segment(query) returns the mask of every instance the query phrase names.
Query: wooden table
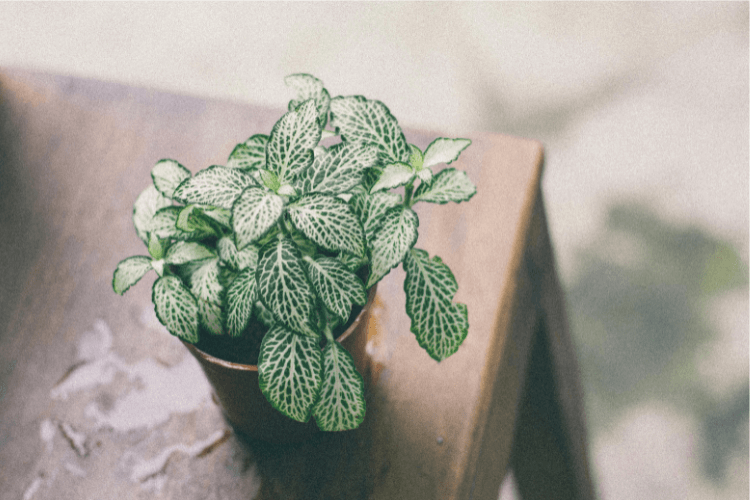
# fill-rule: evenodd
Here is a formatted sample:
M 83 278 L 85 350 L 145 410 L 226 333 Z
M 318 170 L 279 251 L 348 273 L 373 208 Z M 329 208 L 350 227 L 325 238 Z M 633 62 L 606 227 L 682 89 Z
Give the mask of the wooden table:
M 175 158 L 192 170 L 223 163 L 235 144 L 255 133 L 267 133 L 282 111 L 170 94 L 115 84 L 5 69 L 0 72 L 0 283 L 0 490 L 7 499 L 99 499 L 164 498 L 197 499 L 273 498 L 284 499 L 495 499 L 507 471 L 512 468 L 523 499 L 593 498 L 578 374 L 550 244 L 540 186 L 544 153 L 537 142 L 494 134 L 472 134 L 473 144 L 455 165 L 466 170 L 479 189 L 470 203 L 420 207 L 420 247 L 441 257 L 453 270 L 460 285 L 456 300 L 469 305 L 470 334 L 458 353 L 438 365 L 417 346 L 404 311 L 403 271 L 396 269 L 379 286 L 378 303 L 369 329 L 377 382 L 370 392 L 366 423 L 355 432 L 321 435 L 306 444 L 282 447 L 242 441 L 228 427 L 195 360 L 156 321 L 150 299 L 150 277 L 119 298 L 111 289 L 112 272 L 120 259 L 145 252 L 130 223 L 133 199 L 150 182 L 149 169 L 161 158 Z M 407 131 L 407 139 L 423 148 L 438 134 Z

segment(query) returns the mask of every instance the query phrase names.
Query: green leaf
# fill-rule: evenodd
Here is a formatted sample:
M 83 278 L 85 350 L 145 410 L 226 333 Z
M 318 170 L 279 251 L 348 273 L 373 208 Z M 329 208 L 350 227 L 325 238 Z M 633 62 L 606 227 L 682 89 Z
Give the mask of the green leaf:
M 299 191 L 305 194 L 312 193 L 318 193 L 336 195 L 347 191 L 360 183 L 364 174 L 365 169 L 374 166 L 377 160 L 377 152 L 375 148 L 361 143 L 342 143 L 333 146 L 320 155 L 315 156 L 313 164 L 301 173 L 295 184 Z
M 231 228 L 231 210 L 226 209 L 224 208 L 208 206 L 201 206 L 201 214 L 220 224 L 222 226 L 228 229 Z
M 365 257 L 361 257 L 355 256 L 346 252 L 342 252 L 337 255 L 337 259 L 350 271 L 356 273 L 363 265 L 368 263 L 370 261 Z
M 464 171 L 459 171 L 453 168 L 446 168 L 438 173 L 432 180 L 431 184 L 421 184 L 414 193 L 413 202 L 424 201 L 433 203 L 444 204 L 451 201 L 455 202 L 468 201 L 476 192 L 476 188 Z
M 149 233 L 148 249 L 149 255 L 156 260 L 162 259 L 164 257 L 165 247 L 165 241 L 159 238 L 157 234 L 153 232 Z
M 348 204 L 334 197 L 318 194 L 311 194 L 301 198 L 296 202 L 288 206 L 288 213 L 293 223 L 304 235 L 323 248 L 333 251 L 345 251 L 360 256 L 364 255 L 364 234 L 358 219 Z
M 278 176 L 272 172 L 264 169 L 259 171 L 260 178 L 264 186 L 272 191 L 277 192 L 281 185 L 278 180 Z
M 386 166 L 385 167 L 380 177 L 373 187 L 371 188 L 370 193 L 374 193 L 380 191 L 406 185 L 413 181 L 415 174 L 411 166 L 405 163 L 393 163 Z
M 242 249 L 261 238 L 276 222 L 282 214 L 284 206 L 284 199 L 271 192 L 259 187 L 248 187 L 236 201 L 232 210 L 232 223 L 235 233 L 235 241 L 238 249 Z
M 457 159 L 461 152 L 471 144 L 471 140 L 467 139 L 436 138 L 425 150 L 423 164 L 425 169 L 441 163 L 445 163 L 449 164 Z
M 205 330 L 214 335 L 219 335 L 223 334 L 223 312 L 221 304 L 206 301 L 200 298 L 196 298 L 199 314 L 199 321 Z
M 198 325 L 199 321 L 197 301 L 182 283 L 177 276 L 164 276 L 155 281 L 151 298 L 155 306 L 155 311 L 158 319 L 165 326 L 169 332 L 187 342 L 194 343 L 198 342 Z
M 219 262 L 219 258 L 211 258 L 200 262 L 201 265 L 191 274 L 190 281 L 190 291 L 196 297 L 212 303 L 219 304 L 223 301 L 221 297 L 223 289 L 219 279 L 220 271 Z
M 178 162 L 170 159 L 164 159 L 157 162 L 150 172 L 153 180 L 154 185 L 161 194 L 168 198 L 173 198 L 174 191 L 180 183 L 191 176 L 190 171 Z
M 199 172 L 193 177 L 182 182 L 174 192 L 174 198 L 185 204 L 192 204 L 209 205 L 231 210 L 234 202 L 246 187 L 258 185 L 251 175 L 244 173 L 240 170 L 214 165 Z
M 394 267 L 403 261 L 406 255 L 416 242 L 418 235 L 418 227 L 419 223 L 417 215 L 414 211 L 402 205 L 399 205 L 388 210 L 384 216 L 382 226 L 375 234 L 371 246 L 372 255 L 371 260 L 371 273 L 365 288 L 369 289 L 387 274 Z
M 355 429 L 364 421 L 366 406 L 364 394 L 364 380 L 357 370 L 352 355 L 342 346 L 337 342 L 330 342 L 323 351 L 323 375 L 319 398 L 313 409 L 313 415 L 319 428 L 324 431 L 341 431 Z
M 211 235 L 215 234 L 212 228 L 208 232 L 204 232 L 200 227 L 196 227 L 196 230 L 192 232 L 187 232 L 177 227 L 177 225 L 182 208 L 177 206 L 168 206 L 158 210 L 152 219 L 149 228 L 150 234 L 164 240 L 174 239 L 182 241 L 191 240 L 199 240 Z
M 226 167 L 248 171 L 266 168 L 265 167 L 266 154 L 265 149 L 269 139 L 268 135 L 256 134 L 247 139 L 244 143 L 237 144 L 229 156 L 227 162 Z
M 313 158 L 313 148 L 318 144 L 321 133 L 321 129 L 317 121 L 317 115 L 314 101 L 310 100 L 300 106 L 297 111 L 291 111 L 285 114 L 273 127 L 266 150 L 266 168 L 276 174 L 281 185 L 293 182 L 298 173 L 311 165 Z
M 209 248 L 202 244 L 195 242 L 178 241 L 168 249 L 164 261 L 169 264 L 179 265 L 194 261 L 215 257 L 215 254 Z
M 201 235 L 206 235 L 215 234 L 213 227 L 201 208 L 196 205 L 189 205 L 180 211 L 175 226 L 180 230 L 189 233 L 197 233 Z
M 281 325 L 276 325 L 263 337 L 258 363 L 259 385 L 262 392 L 271 405 L 286 416 L 301 422 L 308 422 L 320 390 L 322 371 L 322 354 L 317 339 L 298 335 Z
M 345 141 L 371 144 L 377 147 L 379 154 L 385 163 L 402 162 L 408 162 L 411 150 L 397 121 L 382 102 L 374 100 L 368 100 L 361 96 L 348 96 L 346 97 L 337 97 L 331 100 L 332 123 Z
M 452 302 L 458 287 L 452 272 L 437 256 L 431 259 L 425 250 L 413 249 L 407 255 L 404 264 L 406 275 L 404 286 L 406 297 L 406 311 L 412 321 L 411 330 L 416 335 L 419 345 L 424 348 L 433 359 L 440 361 L 455 353 L 468 334 L 468 311 L 464 304 Z
M 312 284 L 318 295 L 328 309 L 345 322 L 350 318 L 352 303 L 362 305 L 366 304 L 367 296 L 362 281 L 353 273 L 348 270 L 341 262 L 333 258 L 325 257 L 312 258 L 307 256 L 304 261 Z
M 238 250 L 233 240 L 230 236 L 224 236 L 217 243 L 217 247 L 218 253 L 222 261 L 232 268 L 239 271 L 249 267 L 256 267 L 258 259 L 258 248 L 250 244 L 241 250 Z
M 285 78 L 285 83 L 297 91 L 297 98 L 289 102 L 288 110 L 297 110 L 301 104 L 310 99 L 315 99 L 316 107 L 318 114 L 318 121 L 322 129 L 326 124 L 331 98 L 322 81 L 311 75 L 299 73 L 290 75 Z
M 398 205 L 402 202 L 401 195 L 387 192 L 378 192 L 374 194 L 362 193 L 352 198 L 350 203 L 359 219 L 362 224 L 367 242 L 372 242 L 375 232 L 379 229 L 382 224 L 384 215 L 389 209 Z
M 133 221 L 137 235 L 144 243 L 148 245 L 149 234 L 151 222 L 158 210 L 171 205 L 172 201 L 163 195 L 151 184 L 139 194 L 134 204 L 133 215 Z
M 114 272 L 112 284 L 114 290 L 117 294 L 122 295 L 133 285 L 137 283 L 152 267 L 150 258 L 145 256 L 134 256 L 125 259 L 119 262 Z
M 316 330 L 314 316 L 315 293 L 307 278 L 299 253 L 291 241 L 284 239 L 278 239 L 264 247 L 256 272 L 259 298 L 263 303 L 274 315 L 280 321 L 296 332 L 313 337 L 318 338 L 319 334 Z
M 423 169 L 424 160 L 424 156 L 421 150 L 416 146 L 412 144 L 409 144 L 410 150 L 410 155 L 409 159 L 407 163 L 411 166 L 413 170 L 417 172 Z
M 242 270 L 235 278 L 227 289 L 225 300 L 225 311 L 226 309 L 225 322 L 226 328 L 229 334 L 234 337 L 240 336 L 246 328 L 252 314 L 253 306 L 257 299 L 256 266 L 249 266 Z

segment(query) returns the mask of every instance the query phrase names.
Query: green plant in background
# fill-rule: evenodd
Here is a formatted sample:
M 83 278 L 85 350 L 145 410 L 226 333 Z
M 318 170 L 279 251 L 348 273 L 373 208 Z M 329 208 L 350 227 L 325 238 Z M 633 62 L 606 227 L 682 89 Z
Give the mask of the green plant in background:
M 731 245 L 695 227 L 674 225 L 662 220 L 648 208 L 632 203 L 615 203 L 609 207 L 605 229 L 578 252 L 579 270 L 575 279 L 567 288 L 573 331 L 577 338 L 583 371 L 590 416 L 596 427 L 607 429 L 626 407 L 650 400 L 667 401 L 697 418 L 703 428 L 702 459 L 706 475 L 716 481 L 723 479 L 728 458 L 733 449 L 740 447 L 740 452 L 747 453 L 747 441 L 740 439 L 740 429 L 747 426 L 748 410 L 748 385 L 744 384 L 719 404 L 704 388 L 695 364 L 696 355 L 717 332 L 704 313 L 710 300 L 726 292 L 747 289 L 748 273 L 746 264 Z
M 363 381 L 349 353 L 336 341 L 334 332 L 349 321 L 354 305 L 364 306 L 368 291 L 396 266 L 403 263 L 407 312 L 417 341 L 437 362 L 456 352 L 468 333 L 467 306 L 452 301 L 458 286 L 449 268 L 438 258 L 416 248 L 419 221 L 413 205 L 419 202 L 440 203 L 468 201 L 477 190 L 464 171 L 436 166 L 453 162 L 470 143 L 468 139 L 437 138 L 423 151 L 409 143 L 385 104 L 359 96 L 331 97 L 318 78 L 296 73 L 285 80 L 298 94 L 268 135 L 256 134 L 234 148 L 224 166 L 211 166 L 193 175 L 176 160 L 159 160 L 151 171 L 153 182 L 135 201 L 133 217 L 136 232 L 147 246 L 149 256 L 132 256 L 121 261 L 114 272 L 113 289 L 121 295 L 152 269 L 157 273 L 152 295 L 157 317 L 172 334 L 191 344 L 208 335 L 247 336 L 252 323 L 262 323 L 268 328 L 259 345 L 258 366 L 261 391 L 278 411 L 303 423 L 313 416 L 322 430 L 343 430 L 357 427 L 364 420 L 365 406 Z M 320 144 L 330 138 L 331 145 Z

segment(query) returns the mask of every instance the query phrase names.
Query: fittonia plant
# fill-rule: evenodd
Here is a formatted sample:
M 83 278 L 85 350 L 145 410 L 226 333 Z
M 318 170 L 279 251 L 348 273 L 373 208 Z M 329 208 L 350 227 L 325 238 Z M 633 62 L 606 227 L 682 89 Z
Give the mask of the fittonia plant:
M 194 175 L 175 160 L 160 160 L 151 171 L 153 182 L 135 201 L 133 219 L 136 231 L 147 247 L 149 256 L 132 256 L 121 261 L 114 272 L 113 289 L 121 295 L 152 269 L 158 275 L 151 292 L 157 317 L 172 334 L 192 344 L 205 335 L 240 337 L 248 332 L 251 322 L 263 322 L 268 328 L 259 347 L 258 368 L 261 391 L 278 411 L 303 423 L 313 416 L 322 430 L 344 430 L 357 427 L 365 417 L 364 383 L 350 355 L 334 338 L 334 330 L 348 321 L 354 305 L 365 305 L 368 290 L 402 262 L 405 273 L 406 310 L 418 343 L 438 362 L 456 352 L 469 331 L 467 306 L 452 301 L 458 286 L 450 269 L 439 259 L 416 247 L 419 219 L 412 207 L 419 202 L 442 204 L 469 200 L 477 190 L 464 171 L 439 166 L 453 162 L 472 141 L 465 139 L 437 138 L 423 151 L 409 143 L 385 104 L 359 96 L 331 97 L 319 79 L 302 73 L 285 78 L 298 95 L 268 135 L 254 135 L 234 148 L 224 166 L 212 165 Z M 320 140 L 337 136 L 341 141 L 327 147 Z

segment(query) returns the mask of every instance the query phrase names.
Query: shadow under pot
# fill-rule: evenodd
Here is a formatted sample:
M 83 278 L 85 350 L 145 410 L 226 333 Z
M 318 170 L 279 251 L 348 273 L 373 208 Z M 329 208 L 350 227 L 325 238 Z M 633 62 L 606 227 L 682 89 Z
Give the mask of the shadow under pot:
M 257 365 L 237 363 L 218 358 L 189 343 L 183 342 L 189 351 L 198 361 L 212 386 L 226 417 L 236 431 L 248 438 L 273 443 L 292 443 L 304 441 L 313 436 L 319 430 L 313 418 L 305 424 L 289 418 L 272 407 L 260 390 Z M 369 382 L 370 361 L 366 351 L 369 319 L 376 292 L 377 285 L 369 290 L 367 302 L 349 323 L 347 328 L 336 339 L 353 357 L 358 371 L 364 377 L 366 386 Z

